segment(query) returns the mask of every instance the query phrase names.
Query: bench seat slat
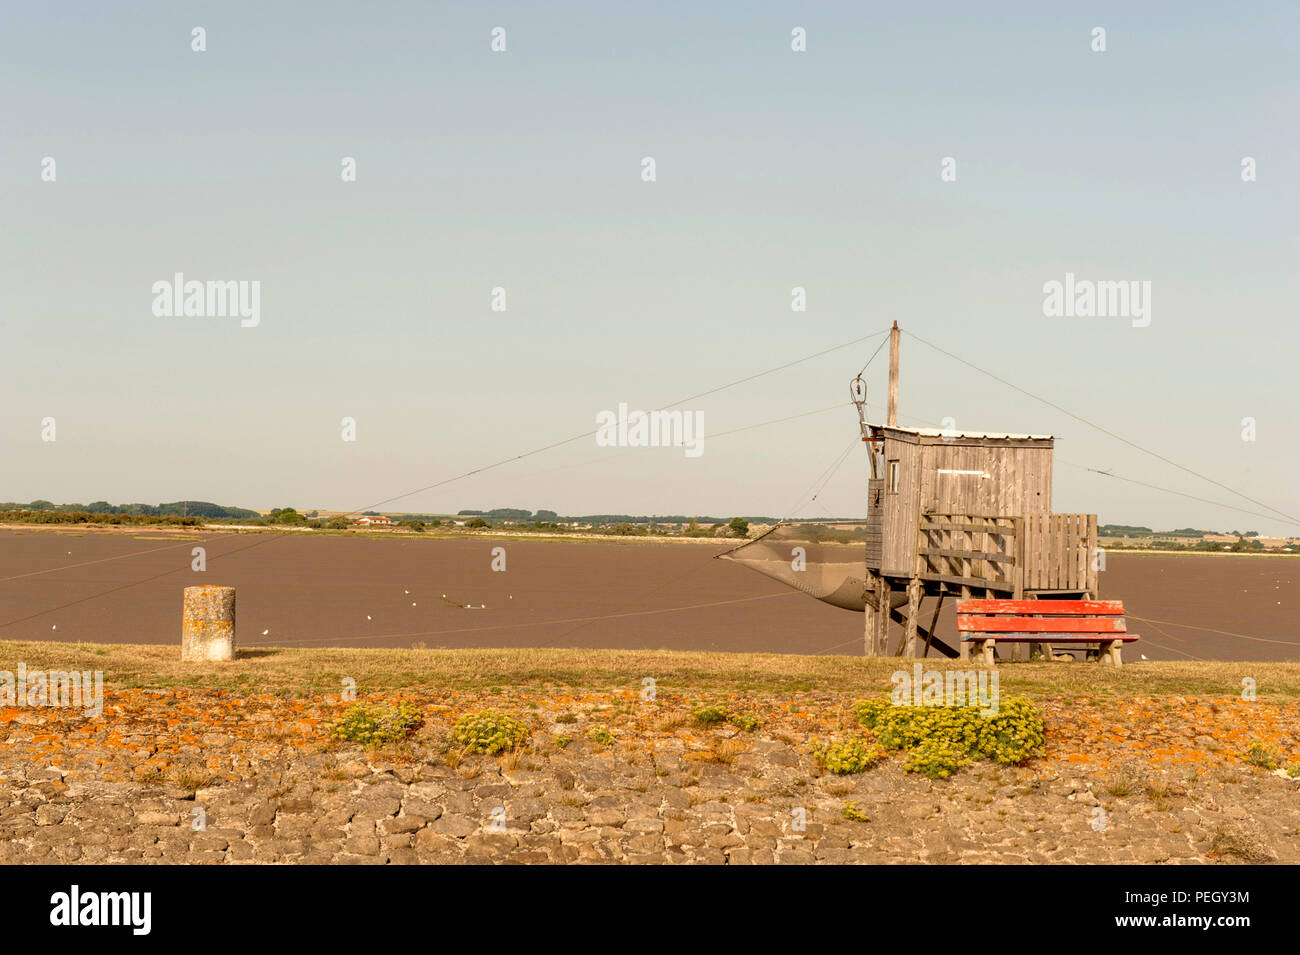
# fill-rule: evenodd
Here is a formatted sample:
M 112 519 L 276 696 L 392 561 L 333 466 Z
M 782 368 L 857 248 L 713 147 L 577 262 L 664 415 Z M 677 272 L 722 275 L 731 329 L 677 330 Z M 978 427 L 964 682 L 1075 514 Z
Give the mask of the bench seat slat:
M 1112 635 L 1066 634 L 1059 635 L 1045 634 L 995 634 L 967 633 L 962 635 L 962 640 L 967 642 L 988 640 L 998 642 L 1031 642 L 1048 643 L 1053 645 L 1075 643 L 1102 643 L 1110 641 L 1126 643 L 1138 640 L 1139 634 L 1128 633 Z
M 1122 601 L 1050 600 L 1005 600 L 967 599 L 956 601 L 956 613 L 962 614 L 1099 615 L 1123 615 L 1124 610 Z
M 1126 623 L 1123 617 L 1051 617 L 1040 619 L 1010 616 L 981 617 L 959 614 L 957 620 L 958 629 L 963 632 L 970 631 L 991 633 L 1015 632 L 1060 634 L 1065 633 L 1086 633 L 1109 634 L 1126 632 Z

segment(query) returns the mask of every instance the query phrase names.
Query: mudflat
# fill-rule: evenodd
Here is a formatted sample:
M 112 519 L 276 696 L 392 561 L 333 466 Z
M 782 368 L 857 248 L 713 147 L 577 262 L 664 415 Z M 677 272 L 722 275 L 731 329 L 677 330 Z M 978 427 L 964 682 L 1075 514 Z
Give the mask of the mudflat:
M 203 583 L 236 586 L 239 646 L 356 647 L 569 647 L 831 654 L 862 653 L 862 615 L 821 603 L 730 562 L 712 559 L 730 544 L 632 541 L 561 541 L 483 537 L 450 539 L 166 530 L 0 528 L 0 639 L 179 644 L 182 587 Z M 1102 597 L 1124 599 L 1131 629 L 1143 638 L 1126 653 L 1126 659 L 1300 660 L 1300 559 L 1201 555 L 1136 555 L 1111 552 L 1101 580 Z M 954 635 L 951 600 L 940 617 L 940 635 Z M 193 547 L 205 548 L 207 571 L 193 571 Z M 493 571 L 494 548 L 505 548 L 505 571 Z

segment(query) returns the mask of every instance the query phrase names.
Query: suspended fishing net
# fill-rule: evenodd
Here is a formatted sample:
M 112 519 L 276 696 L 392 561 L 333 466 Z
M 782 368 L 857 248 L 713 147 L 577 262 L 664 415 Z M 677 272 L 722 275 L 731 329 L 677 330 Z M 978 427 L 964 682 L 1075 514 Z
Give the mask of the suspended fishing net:
M 847 610 L 864 611 L 865 566 L 867 521 L 829 521 L 821 523 L 794 522 L 780 523 L 760 536 L 718 556 L 722 559 L 734 561 L 822 601 Z M 905 595 L 895 595 L 894 599 L 906 600 Z

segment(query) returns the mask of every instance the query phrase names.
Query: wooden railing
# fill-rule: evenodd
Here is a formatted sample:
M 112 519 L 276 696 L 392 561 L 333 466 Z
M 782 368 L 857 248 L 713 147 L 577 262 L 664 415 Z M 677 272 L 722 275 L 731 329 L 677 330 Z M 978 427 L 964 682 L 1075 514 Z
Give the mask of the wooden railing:
M 1018 542 L 1022 534 L 1022 519 L 1017 517 L 996 517 L 972 515 L 931 513 L 920 515 L 916 576 L 923 580 L 964 588 L 980 588 L 1017 593 Z
M 1097 596 L 1097 573 L 1093 560 L 1097 539 L 1097 517 L 1089 514 L 1055 514 L 1018 517 L 928 513 L 921 516 L 918 526 L 918 543 L 915 576 L 924 581 L 943 583 L 951 588 L 982 589 L 1009 593 L 1018 599 L 1027 591 L 1079 592 Z
M 1022 569 L 1022 586 L 1024 590 L 1082 592 L 1097 595 L 1097 571 L 1094 565 L 1094 556 L 1097 545 L 1097 516 L 1090 514 L 1052 514 L 1025 517 L 1025 531 L 1018 561 Z

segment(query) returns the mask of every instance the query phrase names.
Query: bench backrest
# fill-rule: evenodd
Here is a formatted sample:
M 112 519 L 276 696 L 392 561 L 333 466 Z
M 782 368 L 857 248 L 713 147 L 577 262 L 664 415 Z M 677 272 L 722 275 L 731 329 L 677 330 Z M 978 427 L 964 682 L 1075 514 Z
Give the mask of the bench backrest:
M 959 631 L 963 633 L 1013 633 L 1102 634 L 1127 632 L 1122 601 L 1056 600 L 982 600 L 969 599 L 956 602 Z

